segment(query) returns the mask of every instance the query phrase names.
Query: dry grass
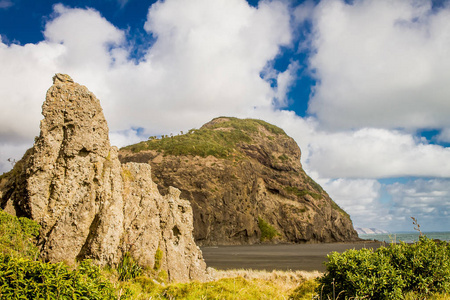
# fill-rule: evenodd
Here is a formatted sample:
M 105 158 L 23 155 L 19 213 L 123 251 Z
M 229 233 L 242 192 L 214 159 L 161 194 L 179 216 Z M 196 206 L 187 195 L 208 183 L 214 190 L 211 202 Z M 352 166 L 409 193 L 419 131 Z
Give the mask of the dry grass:
M 215 270 L 214 276 L 217 281 L 223 278 L 232 278 L 241 277 L 247 280 L 251 281 L 258 280 L 270 282 L 279 288 L 283 293 L 287 293 L 295 289 L 302 283 L 309 280 L 317 278 L 323 274 L 317 271 L 310 272 L 304 271 L 282 271 L 276 270 L 272 271 L 258 270 L 232 269 L 234 270 Z
M 140 277 L 128 282 L 124 282 L 120 284 L 122 288 L 126 288 L 130 290 L 131 299 L 141 300 L 154 299 L 226 299 L 247 299 L 287 300 L 291 298 L 290 295 L 304 283 L 313 282 L 313 280 L 322 274 L 318 272 L 292 271 L 273 271 L 243 270 L 216 270 L 209 268 L 213 279 L 208 282 L 200 282 L 194 281 L 187 283 L 171 283 L 167 285 L 162 285 L 156 284 L 149 278 Z M 311 296 L 305 297 L 295 297 L 295 299 L 311 299 Z

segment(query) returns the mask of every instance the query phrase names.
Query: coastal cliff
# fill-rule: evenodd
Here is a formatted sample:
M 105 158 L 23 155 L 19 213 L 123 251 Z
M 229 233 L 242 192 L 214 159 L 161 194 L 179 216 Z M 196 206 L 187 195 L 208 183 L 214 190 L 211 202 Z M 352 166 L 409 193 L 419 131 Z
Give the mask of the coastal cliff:
M 295 141 L 280 128 L 260 120 L 221 117 L 215 119 L 198 129 L 191 129 L 188 133 L 159 139 L 152 137 L 147 141 L 120 149 L 119 158 L 123 163 L 128 162 L 149 163 L 152 167 L 154 180 L 158 185 L 162 194 L 167 193 L 169 185 L 181 189 L 181 197 L 190 201 L 193 209 L 194 217 L 194 236 L 197 243 L 203 245 L 253 244 L 261 241 L 272 242 L 310 243 L 352 241 L 358 239 L 349 215 L 338 206 L 321 187 L 306 174 L 300 162 L 301 151 Z

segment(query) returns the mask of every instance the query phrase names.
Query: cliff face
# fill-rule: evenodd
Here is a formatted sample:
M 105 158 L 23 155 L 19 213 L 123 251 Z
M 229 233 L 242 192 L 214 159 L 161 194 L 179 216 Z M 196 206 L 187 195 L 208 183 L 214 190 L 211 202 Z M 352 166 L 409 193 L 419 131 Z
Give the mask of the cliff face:
M 358 239 L 349 216 L 333 202 L 326 192 L 305 173 L 300 162 L 300 150 L 296 143 L 279 128 L 259 120 L 228 118 L 222 117 L 213 120 L 198 130 L 192 130 L 187 134 L 159 139 L 151 137 L 149 141 L 126 147 L 119 151 L 119 159 L 123 162 L 132 162 L 149 163 L 152 167 L 154 179 L 163 194 L 167 192 L 168 185 L 181 189 L 181 196 L 191 202 L 194 214 L 194 236 L 198 244 L 205 245 L 228 244 L 249 244 L 258 243 L 266 234 L 263 227 L 266 222 L 279 233 L 271 242 L 327 242 L 348 241 Z
M 108 136 L 109 130 L 98 99 L 83 86 L 76 84 L 68 75 L 58 74 L 53 78 L 54 84 L 48 91 L 42 110 L 44 118 L 41 122 L 41 132 L 34 145 L 14 167 L 12 171 L 0 177 L 1 209 L 18 216 L 25 216 L 37 221 L 42 226 L 39 242 L 43 259 L 54 262 L 64 261 L 72 264 L 77 260 L 89 258 L 102 265 L 116 265 L 127 251 L 141 265 L 153 268 L 158 248 L 163 252 L 162 269 L 167 270 L 170 280 L 185 281 L 192 279 L 202 280 L 206 278 L 206 268 L 201 252 L 195 244 L 192 234 L 192 210 L 188 201 L 179 199 L 180 191 L 170 186 L 165 196 L 161 196 L 156 185 L 151 178 L 151 169 L 149 164 L 129 163 L 121 166 L 116 147 L 111 147 Z

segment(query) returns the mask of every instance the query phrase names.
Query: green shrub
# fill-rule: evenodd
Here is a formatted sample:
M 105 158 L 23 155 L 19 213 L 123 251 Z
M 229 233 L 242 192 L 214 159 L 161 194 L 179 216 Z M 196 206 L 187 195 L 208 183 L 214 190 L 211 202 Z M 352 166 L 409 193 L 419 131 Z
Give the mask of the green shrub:
M 118 280 L 121 281 L 126 281 L 132 279 L 141 275 L 142 271 L 142 269 L 132 257 L 129 252 L 126 252 L 123 256 L 117 268 L 118 275 Z
M 112 285 L 104 279 L 100 272 L 100 269 L 89 261 L 82 261 L 77 268 L 72 270 L 67 266 L 62 263 L 54 264 L 37 261 L 33 261 L 29 259 L 0 254 L 0 299 L 112 299 L 117 299 L 115 291 Z M 126 299 L 126 295 L 122 295 L 121 299 Z
M 17 256 L 22 256 L 33 260 L 37 258 L 39 254 L 38 249 L 35 244 L 37 235 L 38 236 L 40 227 L 36 222 L 26 218 L 18 218 L 7 213 L 0 209 L 0 253 Z
M 418 242 L 410 245 L 402 242 L 402 243 L 385 248 L 381 248 L 378 252 L 389 256 L 391 262 L 399 271 L 402 278 L 404 278 L 406 284 L 405 291 L 411 291 L 423 295 L 427 295 L 431 293 L 446 293 L 450 292 L 450 245 L 447 243 L 438 243 L 430 239 L 425 236 L 421 236 Z
M 341 294 L 341 297 L 356 297 L 361 298 L 366 296 L 372 299 L 397 299 L 401 296 L 404 285 L 405 285 L 397 270 L 390 263 L 389 257 L 382 255 L 369 249 L 363 249 L 359 250 L 349 250 L 343 253 L 334 252 L 328 256 L 328 262 L 326 262 L 327 274 L 319 279 L 320 284 L 324 290 L 320 290 L 323 294 L 332 298 L 333 290 L 335 295 Z
M 403 299 L 403 295 L 410 293 L 421 298 L 434 294 L 450 292 L 450 264 L 449 260 L 450 248 L 449 243 L 437 243 L 423 235 L 416 244 L 409 245 L 405 243 L 397 244 L 392 244 L 388 247 L 380 247 L 375 251 L 367 249 L 355 250 L 349 250 L 343 253 L 334 252 L 329 255 L 326 263 L 327 273 L 319 279 L 320 285 L 316 292 L 323 292 L 324 298 L 328 297 L 332 298 L 333 290 L 335 295 L 341 294 L 341 298 L 347 298 L 351 297 L 377 299 Z
M 273 239 L 275 237 L 280 235 L 276 229 L 270 224 L 265 221 L 260 217 L 258 217 L 258 225 L 260 229 L 261 233 L 260 241 L 261 240 L 262 241 L 269 240 L 269 241 Z

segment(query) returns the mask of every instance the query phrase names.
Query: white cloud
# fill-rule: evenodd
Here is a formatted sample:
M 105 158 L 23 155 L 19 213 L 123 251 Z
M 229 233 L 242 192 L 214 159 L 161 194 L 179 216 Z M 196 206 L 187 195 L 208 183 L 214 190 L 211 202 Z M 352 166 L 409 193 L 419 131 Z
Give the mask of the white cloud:
M 125 34 L 110 23 L 96 11 L 92 9 L 74 9 L 66 7 L 61 4 L 54 5 L 54 19 L 47 23 L 45 27 L 44 35 L 48 44 L 55 45 L 60 44 L 64 46 L 64 53 L 57 58 L 58 67 L 65 69 L 81 69 L 86 68 L 91 72 L 96 70 L 103 72 L 113 65 L 115 58 L 113 54 L 118 53 L 110 50 L 122 45 L 125 41 Z
M 450 143 L 450 128 L 443 128 L 439 134 L 438 133 L 437 140 L 440 142 Z
M 6 9 L 14 5 L 14 3 L 10 0 L 0 0 L 0 9 Z
M 119 147 L 135 144 L 148 139 L 148 136 L 144 136 L 141 134 L 139 134 L 139 130 L 135 129 L 131 129 L 119 131 L 112 132 L 111 131 L 109 136 L 111 144 L 116 146 Z
M 302 151 L 302 163 L 308 174 L 317 174 L 316 178 L 364 178 L 371 179 L 409 176 L 422 177 L 450 177 L 450 148 L 431 144 L 408 133 L 384 129 L 366 128 L 355 130 L 332 132 L 321 130 L 318 121 L 314 118 L 302 118 L 289 111 L 274 111 L 270 109 L 255 111 L 251 117 L 260 118 L 277 125 L 284 129 L 288 135 L 294 138 Z
M 224 115 L 246 116 L 256 108 L 271 107 L 273 98 L 276 92 L 269 83 L 260 77 L 260 73 L 265 67 L 279 52 L 279 46 L 290 43 L 289 13 L 286 7 L 277 2 L 261 3 L 258 9 L 250 7 L 245 1 L 182 1 L 175 0 L 157 3 L 150 8 L 145 29 L 156 36 L 157 40 L 149 50 L 144 60 L 137 65 L 128 63 L 110 73 L 108 80 L 112 85 L 123 87 L 104 97 L 115 102 L 115 109 L 122 112 L 121 120 L 116 120 L 116 124 L 123 128 L 129 126 L 140 126 L 158 133 L 176 132 L 200 126 L 214 117 Z M 139 111 L 133 108 L 139 106 Z
M 128 58 L 128 44 L 125 33 L 114 26 L 93 9 L 71 9 L 60 4 L 54 5 L 54 13 L 44 29 L 45 41 L 24 46 L 0 44 L 0 99 L 4 99 L 0 113 L 0 137 L 5 143 L 17 140 L 30 142 L 39 131 L 40 108 L 54 73 L 61 72 L 70 74 L 74 80 L 87 86 L 101 101 L 112 135 L 113 142 L 135 141 L 136 137 L 130 133 L 130 128 L 144 128 L 143 135 L 177 132 L 200 126 L 214 117 L 221 115 L 245 116 L 253 113 L 255 109 L 271 110 L 273 99 L 278 92 L 259 75 L 269 63 L 279 52 L 279 46 L 291 44 L 290 16 L 287 6 L 280 2 L 261 2 L 257 8 L 251 7 L 243 0 L 200 0 L 190 1 L 169 0 L 157 3 L 150 7 L 145 29 L 158 38 L 147 51 L 147 55 L 136 63 Z M 287 87 L 290 77 L 283 73 L 280 77 L 280 87 Z
M 410 180 L 403 183 L 381 184 L 377 180 L 361 179 L 339 179 L 335 180 L 319 179 L 318 181 L 333 199 L 345 210 L 351 215 L 354 226 L 359 227 L 374 227 L 392 232 L 401 231 L 413 231 L 413 227 L 411 217 L 415 217 L 419 222 L 423 231 L 446 230 L 450 224 L 448 217 L 450 210 L 450 179 L 424 179 Z
M 392 197 L 393 204 L 392 213 L 398 215 L 404 216 L 411 225 L 410 217 L 416 217 L 423 231 L 444 230 L 450 227 L 450 222 L 448 216 L 450 212 L 450 179 L 419 179 L 410 181 L 406 183 L 395 183 L 387 186 L 387 190 Z
M 389 206 L 385 205 L 380 202 L 381 192 L 381 185 L 378 181 L 371 179 L 338 179 L 334 180 L 326 179 L 319 179 L 318 181 L 327 192 L 333 200 L 351 216 L 354 226 L 359 227 L 374 227 L 382 229 L 389 230 L 391 225 L 390 225 L 394 218 L 389 212 Z
M 314 19 L 313 55 L 310 60 L 310 68 L 314 70 L 319 81 L 309 107 L 310 112 L 316 114 L 321 124 L 331 130 L 367 127 L 398 128 L 438 128 L 450 126 L 450 107 L 448 83 L 450 79 L 450 57 L 447 52 L 450 47 L 450 38 L 447 34 L 450 30 L 450 10 L 449 6 L 435 12 L 431 11 L 431 1 L 394 1 L 382 0 L 378 1 L 364 0 L 346 4 L 340 0 L 327 0 L 321 2 L 315 10 Z
M 15 163 L 21 159 L 26 150 L 32 146 L 33 141 L 28 142 L 30 143 L 12 142 L 8 143 L 0 142 L 0 171 L 5 171 L 11 169 Z
M 47 89 L 51 84 L 55 68 L 57 64 L 55 61 L 64 51 L 64 47 L 60 45 L 50 45 L 44 41 L 38 44 L 28 44 L 24 46 L 15 45 L 7 46 L 1 42 L 0 45 L 0 92 L 1 105 L 0 116 L 0 139 L 4 142 L 23 142 L 26 140 L 32 141 L 34 136 L 39 133 L 39 123 L 41 106 L 45 98 L 45 94 Z
M 334 133 L 318 131 L 311 138 L 308 161 L 309 168 L 318 171 L 323 177 L 334 178 L 342 177 L 361 178 L 379 178 L 409 176 L 427 176 L 450 177 L 450 149 L 438 145 L 428 144 L 415 138 L 410 134 L 383 129 L 364 128 L 359 130 Z
M 311 20 L 312 17 L 314 13 L 316 6 L 313 0 L 306 0 L 295 8 L 293 12 L 293 16 L 296 23 L 299 24 L 303 23 L 303 22 Z

